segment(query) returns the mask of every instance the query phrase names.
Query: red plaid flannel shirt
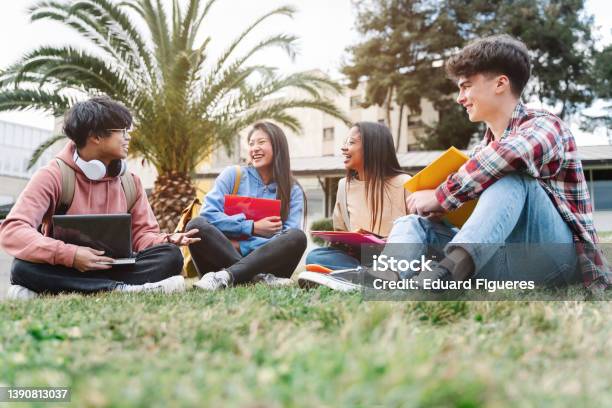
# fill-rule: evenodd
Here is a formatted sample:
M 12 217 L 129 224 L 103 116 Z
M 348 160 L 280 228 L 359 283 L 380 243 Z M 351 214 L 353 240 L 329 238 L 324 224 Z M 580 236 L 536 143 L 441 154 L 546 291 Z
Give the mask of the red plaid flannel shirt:
M 520 101 L 511 115 L 510 122 L 501 139 L 496 141 L 490 129 L 487 130 L 481 143 L 474 148 L 468 161 L 435 190 L 437 199 L 446 210 L 453 210 L 465 202 L 476 198 L 487 188 L 497 180 L 512 172 L 521 171 L 537 179 L 542 186 L 573 233 L 584 284 L 591 289 L 607 288 L 611 281 L 609 271 L 603 254 L 597 249 L 598 237 L 593 223 L 591 202 L 581 163 L 578 157 L 574 138 L 569 129 L 561 119 L 546 111 L 526 108 Z

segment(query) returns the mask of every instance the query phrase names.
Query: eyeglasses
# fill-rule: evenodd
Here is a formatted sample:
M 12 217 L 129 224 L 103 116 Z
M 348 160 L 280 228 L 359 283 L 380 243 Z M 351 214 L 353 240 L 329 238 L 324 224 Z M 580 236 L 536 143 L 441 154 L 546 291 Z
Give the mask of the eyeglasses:
M 127 128 L 122 128 L 124 129 L 106 129 L 107 131 L 112 132 L 122 132 L 123 139 L 128 138 L 128 137 L 131 130 Z

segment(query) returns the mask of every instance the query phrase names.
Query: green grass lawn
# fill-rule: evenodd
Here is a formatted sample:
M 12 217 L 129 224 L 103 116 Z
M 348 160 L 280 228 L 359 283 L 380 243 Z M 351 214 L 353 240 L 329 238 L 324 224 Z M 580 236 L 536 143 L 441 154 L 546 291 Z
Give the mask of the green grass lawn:
M 0 302 L 0 384 L 21 385 L 71 386 L 74 406 L 247 406 L 254 407 L 287 406 L 468 406 L 612 406 L 610 387 L 612 342 L 610 318 L 611 302 L 367 302 L 358 294 L 344 295 L 323 288 L 309 292 L 296 288 L 270 289 L 259 284 L 216 293 L 189 292 L 181 295 L 164 296 L 159 294 L 77 296 L 69 295 L 23 302 Z

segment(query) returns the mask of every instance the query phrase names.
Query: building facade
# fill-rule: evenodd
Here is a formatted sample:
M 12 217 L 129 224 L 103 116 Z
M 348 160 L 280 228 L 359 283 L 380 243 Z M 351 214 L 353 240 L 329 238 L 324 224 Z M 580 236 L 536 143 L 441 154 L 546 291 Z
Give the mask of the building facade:
M 36 170 L 45 165 L 55 154 L 54 150 L 49 150 L 44 153 L 31 169 L 27 168 L 31 157 L 36 148 L 43 142 L 51 137 L 53 131 L 2 121 L 0 122 L 0 205 L 9 205 L 15 202 L 18 196 Z

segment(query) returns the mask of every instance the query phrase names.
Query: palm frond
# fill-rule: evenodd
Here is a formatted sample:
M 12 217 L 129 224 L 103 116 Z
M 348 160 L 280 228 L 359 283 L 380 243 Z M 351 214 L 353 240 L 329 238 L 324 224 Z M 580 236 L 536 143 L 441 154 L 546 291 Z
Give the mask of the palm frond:
M 135 95 L 142 88 L 139 83 L 134 82 L 132 78 L 126 77 L 124 71 L 117 71 L 98 57 L 70 47 L 59 48 L 47 47 L 42 47 L 29 53 L 20 61 L 12 67 L 8 74 L 2 78 L 2 83 L 5 87 L 12 82 L 16 87 L 25 80 L 37 83 L 38 87 L 50 84 L 56 87 L 60 86 L 86 89 L 90 92 L 95 91 L 107 94 L 118 99 L 124 99 L 123 95 Z
M 261 16 L 257 19 L 240 34 L 230 45 L 213 66 L 214 66 L 213 76 L 220 71 L 238 46 L 254 29 L 266 20 L 274 16 L 281 15 L 292 17 L 295 12 L 295 8 L 290 6 L 284 6 L 273 10 Z
M 13 89 L 15 90 L 0 91 L 0 111 L 6 111 L 17 110 L 21 111 L 31 109 L 37 109 L 52 113 L 55 117 L 61 115 L 75 102 L 74 98 L 41 90 L 23 89 Z
M 131 21 L 129 16 L 120 8 L 108 0 L 86 0 L 73 5 L 73 9 L 81 3 L 80 10 L 92 10 L 97 7 L 108 20 L 107 25 L 106 35 L 123 49 L 130 51 L 124 55 L 134 60 L 133 63 L 138 65 L 141 61 L 152 80 L 155 80 L 155 69 L 154 64 L 151 58 L 150 51 L 140 32 L 136 28 Z
M 265 76 L 271 76 L 274 70 L 270 67 L 261 65 L 257 65 L 246 67 L 242 67 L 239 63 L 235 63 L 224 72 L 222 77 L 215 83 L 211 83 L 207 79 L 202 86 L 201 98 L 196 104 L 204 111 L 211 111 L 211 108 L 215 109 L 226 95 L 240 86 L 254 73 L 259 73 Z
M 46 19 L 59 22 L 65 24 L 87 39 L 102 52 L 107 54 L 106 58 L 113 61 L 114 65 L 123 67 L 128 76 L 135 72 L 144 72 L 150 76 L 153 68 L 146 66 L 146 62 L 151 60 L 146 54 L 144 43 L 134 45 L 132 40 L 128 40 L 107 29 L 109 19 L 100 17 L 108 13 L 89 1 L 81 1 L 71 5 L 55 2 L 48 2 L 42 1 L 30 9 L 30 20 L 34 21 Z M 136 52 L 136 56 L 132 55 L 132 50 L 141 50 Z M 125 17 L 122 24 L 129 20 Z
M 201 24 L 209 12 L 212 7 L 217 0 L 208 0 L 202 11 L 199 16 L 195 22 L 193 26 L 193 30 L 192 35 L 195 36 L 199 31 Z
M 235 88 L 226 88 L 227 84 L 231 82 L 231 78 L 238 74 L 244 70 L 243 66 L 249 58 L 258 52 L 264 49 L 277 46 L 282 48 L 289 52 L 297 39 L 294 35 L 278 34 L 267 38 L 258 43 L 242 56 L 225 69 L 221 71 L 218 65 L 207 76 L 202 86 L 207 90 L 208 97 L 201 102 L 204 104 L 209 104 L 219 100 L 229 91 Z
M 142 11 L 142 15 L 145 22 L 152 37 L 157 61 L 163 78 L 166 78 L 169 66 L 172 62 L 169 57 L 170 53 L 170 34 L 167 30 L 166 14 L 163 7 L 157 8 L 153 4 L 151 0 L 141 0 L 140 4 Z
M 174 31 L 178 34 L 173 40 L 174 47 L 183 50 L 189 50 L 193 48 L 193 44 L 189 43 L 189 39 L 193 38 L 192 35 L 193 26 L 197 17 L 200 0 L 189 0 L 189 3 L 184 18 L 180 21 L 179 26 L 174 28 Z
M 32 168 L 44 153 L 48 149 L 52 146 L 57 142 L 61 140 L 66 138 L 66 136 L 62 134 L 56 134 L 39 144 L 32 154 L 29 160 L 27 167 L 28 170 Z
M 295 73 L 282 78 L 272 78 L 266 81 L 263 81 L 258 85 L 252 89 L 245 90 L 242 95 L 243 100 L 242 104 L 251 105 L 266 98 L 286 89 L 293 88 L 306 92 L 311 97 L 315 99 L 323 99 L 322 91 L 328 91 L 337 94 L 342 90 L 341 85 L 331 79 L 309 73 Z
M 180 36 L 180 31 L 182 19 L 182 12 L 179 0 L 172 0 L 172 38 L 175 39 Z

